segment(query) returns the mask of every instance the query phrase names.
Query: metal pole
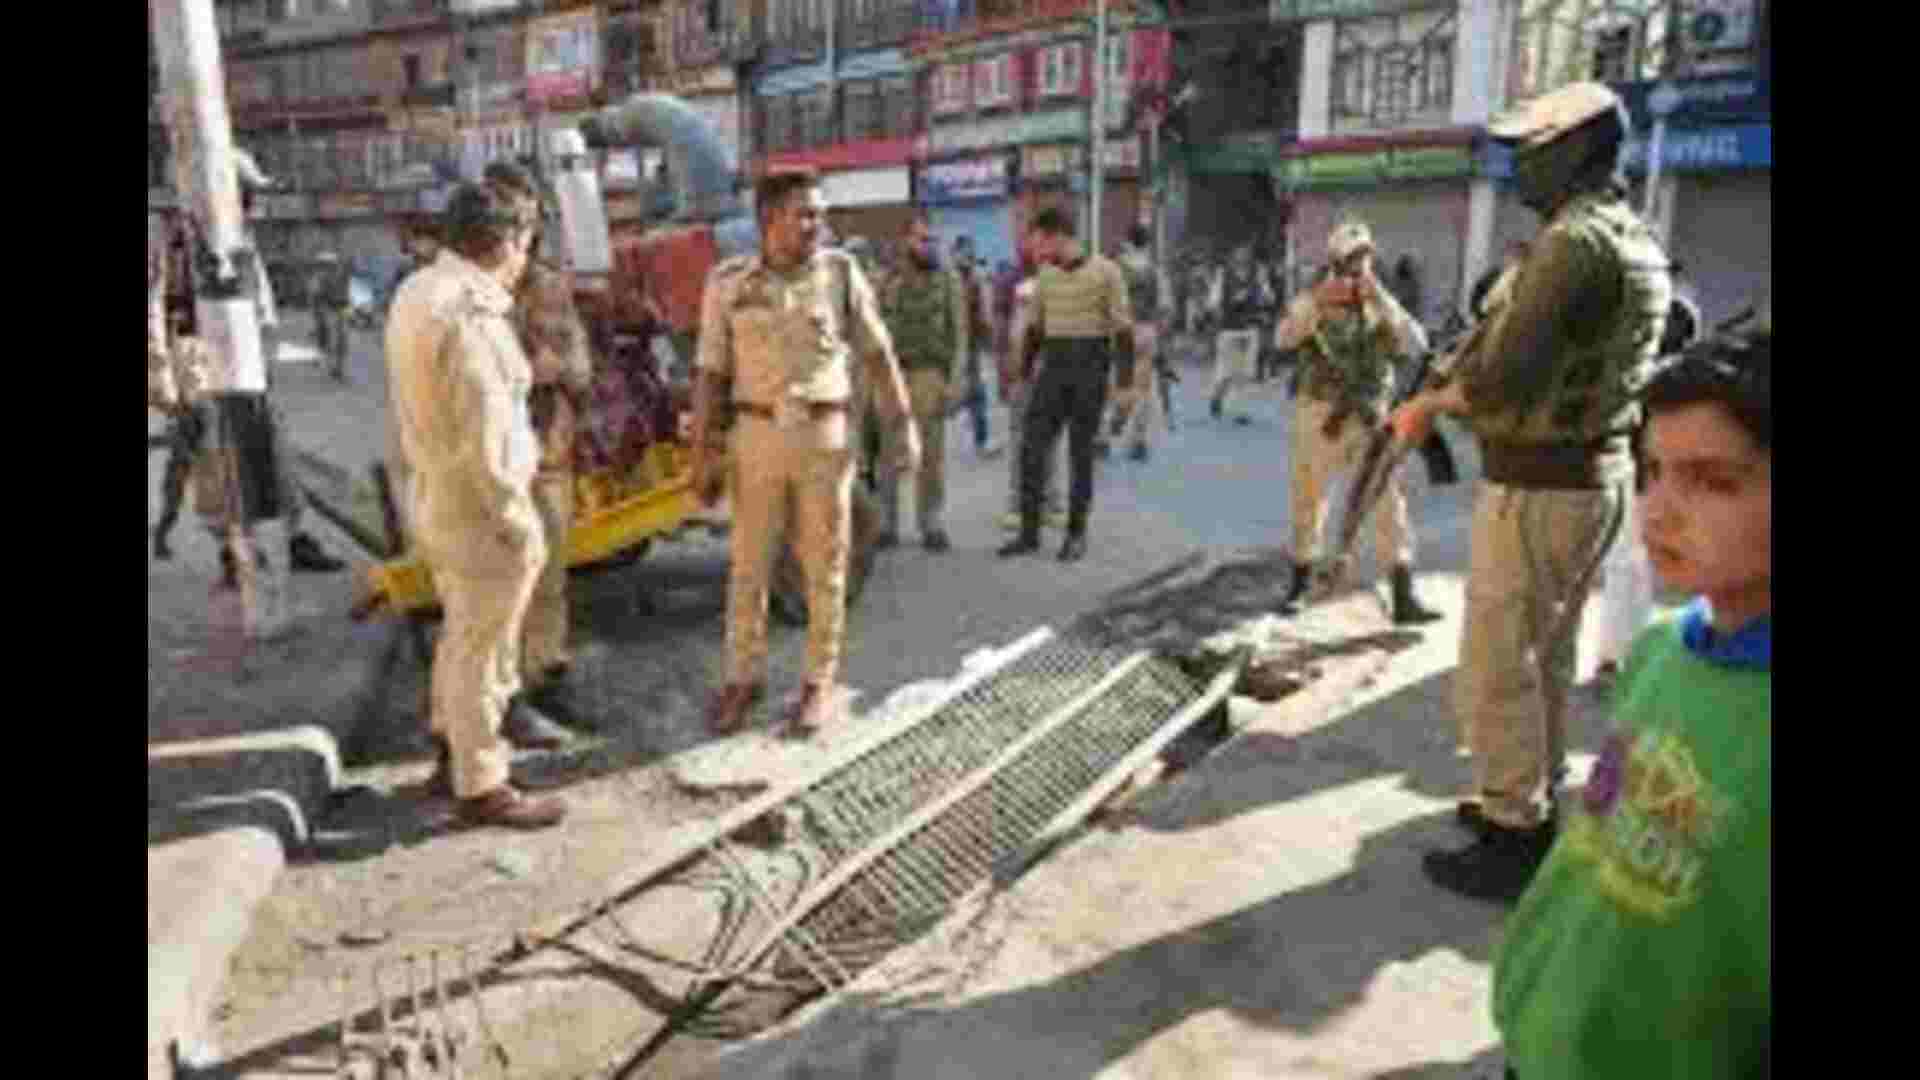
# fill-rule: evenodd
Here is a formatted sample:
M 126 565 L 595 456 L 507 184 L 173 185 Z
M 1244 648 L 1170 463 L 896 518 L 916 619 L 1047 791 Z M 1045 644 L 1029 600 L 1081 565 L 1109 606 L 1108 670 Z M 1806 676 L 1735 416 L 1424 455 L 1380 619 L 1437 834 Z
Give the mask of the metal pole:
M 1661 115 L 1656 119 L 1648 152 L 1648 165 L 1643 216 L 1650 221 L 1654 220 L 1657 198 L 1657 193 L 1661 179 L 1661 168 L 1667 122 L 1665 116 Z
M 1103 229 L 1102 215 L 1106 119 L 1107 67 L 1107 0 L 1097 0 L 1094 58 L 1094 85 L 1095 89 L 1090 147 L 1090 189 L 1091 205 L 1088 250 L 1093 255 L 1100 255 Z
M 149 0 L 173 160 L 175 190 L 213 257 L 207 266 L 195 261 L 197 326 L 215 361 L 207 377 L 220 419 L 209 439 L 230 463 L 226 513 L 227 541 L 237 568 L 243 633 L 253 637 L 278 629 L 262 609 L 252 543 L 246 531 L 244 491 L 254 489 L 251 474 L 256 464 L 233 443 L 231 423 L 241 411 L 265 412 L 266 365 L 257 308 L 242 285 L 242 275 L 254 271 L 257 256 L 245 231 L 213 0 Z

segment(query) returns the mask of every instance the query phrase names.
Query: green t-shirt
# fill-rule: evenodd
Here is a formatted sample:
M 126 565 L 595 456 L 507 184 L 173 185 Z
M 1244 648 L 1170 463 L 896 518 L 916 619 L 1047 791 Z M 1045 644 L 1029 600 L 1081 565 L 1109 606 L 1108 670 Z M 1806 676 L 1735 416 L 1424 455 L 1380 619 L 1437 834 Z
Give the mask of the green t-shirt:
M 1648 629 L 1638 638 L 1619 678 L 1615 729 L 1552 852 L 1507 923 L 1494 968 L 1493 1011 L 1512 1068 L 1521 1080 L 1728 1080 L 1764 1075 L 1770 1041 L 1771 819 L 1771 719 L 1769 666 L 1740 667 L 1709 661 L 1687 647 L 1678 619 Z

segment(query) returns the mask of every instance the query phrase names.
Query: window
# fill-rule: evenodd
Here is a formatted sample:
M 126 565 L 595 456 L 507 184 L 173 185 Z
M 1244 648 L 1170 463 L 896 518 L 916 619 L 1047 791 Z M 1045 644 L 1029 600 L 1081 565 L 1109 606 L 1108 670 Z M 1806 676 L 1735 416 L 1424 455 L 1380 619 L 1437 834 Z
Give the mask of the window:
M 845 138 L 849 140 L 864 140 L 884 137 L 885 128 L 880 85 L 872 80 L 842 83 Z
M 882 110 L 885 136 L 889 138 L 902 138 L 911 136 L 918 127 L 916 113 L 918 99 L 911 76 L 896 76 L 883 81 L 881 85 Z
M 1422 120 L 1452 108 L 1454 21 L 1452 13 L 1442 11 L 1341 22 L 1336 25 L 1334 59 L 1330 91 L 1330 109 L 1336 125 L 1344 122 L 1379 127 L 1392 127 Z
M 1042 96 L 1069 96 L 1078 94 L 1081 82 L 1081 46 L 1077 44 L 1065 44 L 1042 50 L 1039 89 Z
M 949 64 L 938 69 L 935 83 L 934 110 L 936 114 L 946 114 L 965 111 L 968 104 L 970 68 L 965 64 Z
M 801 95 L 802 129 L 800 145 L 809 148 L 821 147 L 833 144 L 835 140 L 832 90 L 826 86 Z
M 973 69 L 973 99 L 975 104 L 982 107 L 996 107 L 1010 104 L 1013 99 L 1013 58 L 1010 53 L 993 58 L 975 62 Z

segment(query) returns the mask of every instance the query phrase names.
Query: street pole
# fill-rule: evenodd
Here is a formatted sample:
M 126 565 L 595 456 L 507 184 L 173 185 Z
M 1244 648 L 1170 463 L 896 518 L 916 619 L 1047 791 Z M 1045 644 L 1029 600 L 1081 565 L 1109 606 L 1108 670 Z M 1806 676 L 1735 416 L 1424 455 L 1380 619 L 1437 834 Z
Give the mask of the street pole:
M 1663 161 L 1665 137 L 1669 115 L 1678 109 L 1682 98 L 1672 82 L 1662 82 L 1648 95 L 1648 109 L 1656 117 L 1648 150 L 1648 162 L 1643 215 L 1651 225 L 1657 221 L 1656 213 Z
M 207 379 L 218 419 L 209 435 L 209 448 L 228 471 L 225 487 L 226 540 L 235 563 L 240 603 L 240 630 L 247 637 L 265 636 L 279 629 L 278 596 L 263 597 L 247 527 L 245 492 L 264 486 L 252 482 L 262 464 L 236 443 L 235 429 L 245 418 L 265 415 L 266 366 L 257 307 L 241 283 L 257 260 L 244 224 L 213 0 L 149 0 L 167 126 L 172 146 L 173 185 L 181 206 L 194 223 L 211 259 L 194 259 L 197 328 L 213 359 Z M 276 558 L 275 567 L 284 569 L 284 558 Z
M 1107 0 L 1097 0 L 1094 58 L 1094 87 L 1095 91 L 1090 148 L 1090 186 L 1091 204 L 1088 251 L 1097 257 L 1101 252 L 1105 132 L 1106 128 L 1107 60 Z

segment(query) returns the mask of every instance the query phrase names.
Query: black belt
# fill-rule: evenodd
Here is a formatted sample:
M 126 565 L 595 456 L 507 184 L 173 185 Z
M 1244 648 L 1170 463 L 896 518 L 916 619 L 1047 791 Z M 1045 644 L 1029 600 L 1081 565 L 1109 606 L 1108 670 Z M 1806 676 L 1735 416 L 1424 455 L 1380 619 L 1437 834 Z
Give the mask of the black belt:
M 834 402 L 805 402 L 810 419 L 821 419 L 834 414 L 847 412 L 851 406 L 845 400 Z M 737 411 L 757 416 L 769 420 L 775 419 L 775 411 L 772 407 L 755 403 L 735 401 L 731 406 Z

